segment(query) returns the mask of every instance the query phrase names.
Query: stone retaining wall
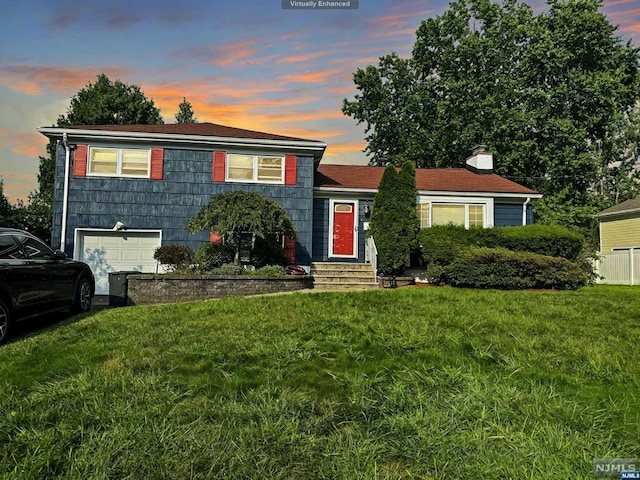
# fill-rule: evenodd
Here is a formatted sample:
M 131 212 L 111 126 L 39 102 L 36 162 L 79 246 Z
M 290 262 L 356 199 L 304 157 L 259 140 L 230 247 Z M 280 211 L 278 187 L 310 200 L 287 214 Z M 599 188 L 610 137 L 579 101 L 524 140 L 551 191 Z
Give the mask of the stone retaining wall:
M 236 296 L 244 296 L 260 294 L 286 292 L 313 288 L 313 277 L 309 275 L 276 277 L 240 276 L 215 276 L 199 275 L 174 277 L 162 275 L 135 275 L 127 275 L 128 285 L 128 305 L 137 305 L 159 303 L 170 303 Z

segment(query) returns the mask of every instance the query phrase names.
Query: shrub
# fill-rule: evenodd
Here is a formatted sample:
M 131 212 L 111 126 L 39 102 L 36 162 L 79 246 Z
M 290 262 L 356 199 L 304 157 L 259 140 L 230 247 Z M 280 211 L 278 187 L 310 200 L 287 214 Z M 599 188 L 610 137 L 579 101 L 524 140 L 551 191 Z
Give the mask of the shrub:
M 253 275 L 271 277 L 280 277 L 286 274 L 284 266 L 279 265 L 268 265 L 253 271 L 247 271 L 248 275 Z
M 213 275 L 241 275 L 244 273 L 244 269 L 242 266 L 231 263 L 226 263 L 218 267 L 211 269 L 210 273 Z
M 279 265 L 284 267 L 289 263 L 288 258 L 279 240 L 272 236 L 265 238 L 256 238 L 254 247 L 251 254 L 251 263 L 258 269 L 268 265 Z
M 220 267 L 225 264 L 232 263 L 234 258 L 234 249 L 228 245 L 211 243 L 203 243 L 196 251 L 195 257 L 199 271 L 208 271 Z
M 472 227 L 468 229 L 457 225 L 437 225 L 430 228 L 424 229 L 419 233 L 419 240 L 422 258 L 426 264 L 447 265 L 453 262 L 461 252 L 472 246 L 494 248 L 504 248 L 509 250 L 529 252 L 576 261 L 581 254 L 583 247 L 583 238 L 563 227 L 546 225 L 534 225 L 488 228 Z
M 438 265 L 442 266 L 447 265 L 453 262 L 461 251 L 473 245 L 483 246 L 487 238 L 492 235 L 488 232 L 492 229 L 485 229 L 478 227 L 472 227 L 467 230 L 464 226 L 451 225 L 436 225 L 432 227 L 421 230 L 418 235 L 418 240 L 420 247 L 422 259 L 428 265 Z
M 496 234 L 494 244 L 488 240 L 483 246 L 492 247 L 502 247 L 516 251 L 525 251 L 555 257 L 561 257 L 573 261 L 577 260 L 583 248 L 584 240 L 581 235 L 574 233 L 563 227 L 555 225 L 526 225 L 528 226 L 505 227 L 498 227 L 494 229 Z
M 170 244 L 171 245 L 166 245 L 156 248 L 153 258 L 161 263 L 161 264 L 166 265 L 172 270 L 186 267 L 192 263 L 194 259 L 194 251 L 189 247 L 184 245 Z
M 396 275 L 402 273 L 410 258 L 411 250 L 415 248 L 417 232 L 419 228 L 416 210 L 415 168 L 411 162 L 405 162 L 399 174 L 393 165 L 389 165 L 385 169 L 375 196 L 372 210 L 369 235 L 374 237 L 378 253 L 378 270 L 385 275 Z
M 585 285 L 588 280 L 586 273 L 576 264 L 563 258 L 551 257 L 528 252 L 515 252 L 500 248 L 476 248 L 472 247 L 458 255 L 456 261 L 445 267 L 444 276 L 446 283 L 453 286 L 483 288 L 519 289 L 530 288 L 575 289 Z

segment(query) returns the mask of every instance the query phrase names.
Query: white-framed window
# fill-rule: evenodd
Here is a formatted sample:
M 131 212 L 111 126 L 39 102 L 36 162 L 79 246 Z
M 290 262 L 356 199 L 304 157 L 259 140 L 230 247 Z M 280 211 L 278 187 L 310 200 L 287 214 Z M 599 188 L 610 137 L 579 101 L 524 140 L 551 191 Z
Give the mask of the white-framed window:
M 430 204 L 426 203 L 418 203 L 416 206 L 416 210 L 419 221 L 420 229 L 428 228 L 430 226 L 429 219 L 429 208 Z
M 148 178 L 150 170 L 150 149 L 134 149 L 99 147 L 90 147 L 87 169 L 87 175 L 104 176 L 139 177 Z
M 233 181 L 259 183 L 273 183 L 280 184 L 284 183 L 284 168 L 285 164 L 284 157 L 274 156 L 235 154 L 228 154 L 227 159 L 227 171 L 226 180 Z
M 417 203 L 416 210 L 421 229 L 430 227 L 434 225 L 443 225 L 452 224 L 465 226 L 467 228 L 474 226 L 483 227 L 487 226 L 486 215 L 486 204 L 472 204 L 454 203 L 433 202 L 429 203 Z

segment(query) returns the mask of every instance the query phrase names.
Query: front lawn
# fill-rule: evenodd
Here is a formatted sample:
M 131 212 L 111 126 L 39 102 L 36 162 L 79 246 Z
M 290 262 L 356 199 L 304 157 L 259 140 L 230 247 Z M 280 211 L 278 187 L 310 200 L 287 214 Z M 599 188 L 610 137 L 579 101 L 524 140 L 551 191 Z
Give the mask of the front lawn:
M 593 458 L 640 457 L 640 288 L 599 286 L 572 292 L 501 291 L 419 287 L 346 293 L 306 293 L 106 310 L 74 319 L 0 347 L 0 478 L 137 479 L 374 479 L 525 479 L 593 478 Z

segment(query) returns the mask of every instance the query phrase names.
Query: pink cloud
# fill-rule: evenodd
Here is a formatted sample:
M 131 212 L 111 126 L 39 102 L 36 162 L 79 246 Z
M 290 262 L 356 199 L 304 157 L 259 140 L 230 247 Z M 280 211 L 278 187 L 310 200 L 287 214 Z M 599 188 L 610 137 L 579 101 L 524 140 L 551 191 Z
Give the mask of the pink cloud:
M 336 68 L 324 70 L 289 75 L 285 75 L 283 78 L 284 82 L 291 83 L 295 82 L 298 83 L 322 83 L 327 81 L 331 77 L 344 71 L 341 69 Z
M 52 92 L 67 94 L 77 91 L 88 83 L 93 82 L 100 71 L 108 72 L 109 76 L 113 75 L 118 76 L 126 72 L 118 67 L 98 68 L 90 67 L 82 68 L 49 66 L 51 65 L 3 65 L 0 71 L 0 84 L 20 93 L 32 96 L 36 96 Z

